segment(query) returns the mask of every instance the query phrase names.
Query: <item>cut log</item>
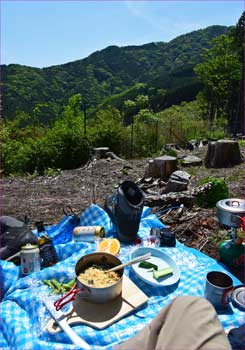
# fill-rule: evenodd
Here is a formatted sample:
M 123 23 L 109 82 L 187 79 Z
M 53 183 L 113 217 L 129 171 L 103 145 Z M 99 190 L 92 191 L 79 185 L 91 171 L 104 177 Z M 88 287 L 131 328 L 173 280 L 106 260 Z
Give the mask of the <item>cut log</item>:
M 164 181 L 168 180 L 170 176 L 173 172 L 177 170 L 177 159 L 176 157 L 166 156 L 162 156 L 149 161 L 148 168 L 147 168 L 144 176 L 145 178 L 149 177 L 160 178 L 164 180 Z
M 167 144 L 164 146 L 162 151 L 176 150 L 180 150 L 180 147 L 175 143 L 171 143 Z
M 170 193 L 159 196 L 160 195 L 145 195 L 145 205 L 149 206 L 150 207 L 160 207 L 166 205 L 177 205 L 184 204 L 184 206 L 190 208 L 192 207 L 194 203 L 195 197 L 188 193 L 182 192 L 176 193 L 172 192 Z
M 114 159 L 119 161 L 124 162 L 124 160 L 118 156 L 113 152 L 106 152 L 105 156 L 109 158 Z
M 165 191 L 165 193 L 174 192 L 178 192 L 185 191 L 187 188 L 187 184 L 184 183 L 180 181 L 176 180 L 174 180 L 170 178 L 167 184 Z
M 219 140 L 215 142 L 209 142 L 207 151 L 204 162 L 206 168 L 227 168 L 232 167 L 241 163 L 242 161 L 242 157 L 240 151 L 238 142 L 233 140 L 223 139 L 225 140 Z
M 192 188 L 188 191 L 178 192 L 172 192 L 164 194 L 153 195 L 145 193 L 145 205 L 149 206 L 150 207 L 154 207 L 168 205 L 172 205 L 184 204 L 184 206 L 188 207 L 192 207 L 194 203 L 196 196 L 201 193 L 207 193 L 211 191 L 212 191 L 212 183 L 205 183 L 204 185 Z
M 168 181 L 165 191 L 165 193 L 174 192 L 179 192 L 184 191 L 186 190 L 189 183 L 189 178 L 190 180 L 191 175 L 186 172 L 182 171 L 176 171 L 172 173 Z
M 184 157 L 184 158 L 182 162 L 182 165 L 187 167 L 196 166 L 202 165 L 202 159 L 198 158 L 200 157 L 192 156 L 188 156 Z

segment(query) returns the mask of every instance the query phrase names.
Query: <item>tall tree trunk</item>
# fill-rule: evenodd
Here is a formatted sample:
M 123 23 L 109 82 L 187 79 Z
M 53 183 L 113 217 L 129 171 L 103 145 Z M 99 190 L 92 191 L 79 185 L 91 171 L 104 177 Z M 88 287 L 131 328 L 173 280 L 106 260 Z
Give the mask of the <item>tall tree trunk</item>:
M 239 87 L 238 90 L 238 95 L 236 108 L 234 124 L 234 128 L 233 133 L 235 134 L 239 132 L 243 133 L 244 131 L 244 117 L 243 119 L 244 113 L 244 107 L 243 109 L 244 103 L 244 84 L 243 86 L 244 80 L 244 66 L 243 64 L 242 74 L 242 78 L 240 81 Z
M 212 126 L 214 120 L 215 114 L 215 105 L 213 101 L 212 101 L 210 105 L 210 109 L 209 118 L 210 126 Z
M 130 152 L 131 160 L 133 157 L 133 146 L 134 130 L 134 119 L 132 116 L 131 129 L 131 133 Z
M 158 142 L 158 121 L 156 121 L 155 130 L 155 150 L 157 150 Z

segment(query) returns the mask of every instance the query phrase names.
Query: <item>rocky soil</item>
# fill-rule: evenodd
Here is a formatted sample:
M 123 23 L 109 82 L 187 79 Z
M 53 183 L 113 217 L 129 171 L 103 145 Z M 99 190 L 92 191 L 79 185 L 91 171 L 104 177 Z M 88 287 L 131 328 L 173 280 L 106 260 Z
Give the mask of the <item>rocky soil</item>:
M 111 159 L 101 159 L 89 162 L 84 166 L 74 170 L 68 170 L 47 176 L 10 177 L 1 179 L 2 197 L 1 213 L 5 215 L 13 216 L 23 221 L 25 216 L 30 219 L 30 224 L 33 228 L 36 221 L 43 220 L 46 225 L 56 224 L 63 216 L 63 209 L 70 205 L 77 214 L 82 213 L 90 204 L 95 203 L 102 207 L 106 198 L 120 182 L 129 179 L 140 184 L 139 180 L 143 178 L 149 159 L 122 161 Z M 220 225 L 217 219 L 216 208 L 206 209 L 196 207 L 195 205 L 189 208 L 184 207 L 183 210 L 174 209 L 170 211 L 163 211 L 167 207 L 150 205 L 155 213 L 164 212 L 156 215 L 175 233 L 177 237 L 182 243 L 195 248 L 212 257 L 219 260 L 217 243 L 227 237 L 228 230 Z M 178 166 L 182 170 L 187 171 L 191 176 L 188 188 L 195 188 L 200 180 L 208 176 L 219 178 L 225 178 L 229 187 L 230 197 L 244 198 L 244 171 L 243 164 L 231 168 L 223 169 L 207 169 L 203 166 L 184 167 Z M 204 159 L 207 148 L 206 146 L 192 151 L 183 151 L 187 154 L 191 154 Z M 243 273 L 235 271 L 234 274 L 244 281 Z

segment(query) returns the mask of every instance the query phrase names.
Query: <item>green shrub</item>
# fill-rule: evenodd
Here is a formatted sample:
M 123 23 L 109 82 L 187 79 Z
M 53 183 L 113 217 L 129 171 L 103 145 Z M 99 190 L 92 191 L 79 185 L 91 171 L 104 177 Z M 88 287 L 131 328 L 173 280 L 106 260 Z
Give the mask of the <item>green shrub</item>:
M 14 175 L 19 173 L 26 167 L 25 165 L 27 160 L 23 153 L 24 149 L 24 148 L 21 142 L 16 140 L 9 140 L 8 142 L 2 143 L 1 152 L 2 153 L 1 158 L 1 165 L 4 175 L 8 175 L 10 174 Z
M 74 117 L 72 118 L 62 118 L 57 120 L 52 128 L 47 129 L 45 134 L 35 135 L 21 140 L 9 139 L 7 133 L 2 144 L 2 158 L 1 158 L 4 175 L 19 175 L 32 174 L 37 171 L 40 174 L 44 174 L 47 169 L 73 169 L 78 167 L 85 163 L 89 158 L 89 153 L 91 145 L 87 138 L 84 137 L 83 126 L 79 117 Z
M 121 154 L 121 147 L 124 142 L 124 129 L 122 123 L 121 117 L 117 110 L 108 108 L 107 110 L 101 110 L 97 113 L 95 118 L 94 123 L 90 128 L 88 135 L 89 138 L 93 147 L 109 147 L 110 151 L 114 152 L 117 154 Z
M 175 157 L 177 157 L 177 151 L 173 149 L 171 149 L 167 150 L 161 151 L 161 155 L 165 155 Z
M 224 199 L 229 197 L 229 193 L 228 186 L 225 180 L 223 179 L 219 179 L 211 177 L 208 177 L 200 181 L 199 185 L 202 185 L 206 183 L 211 183 L 211 188 L 208 192 L 201 193 L 196 196 L 196 204 L 201 207 L 214 207 L 219 200 Z
M 121 152 L 121 145 L 123 141 L 121 130 L 117 128 L 113 127 L 109 128 L 110 127 L 101 128 L 99 125 L 98 128 L 90 132 L 91 141 L 94 147 L 109 147 L 110 151 L 117 153 L 115 154 L 120 154 Z
M 42 147 L 40 147 L 39 165 L 39 169 L 43 171 L 45 169 L 50 168 L 69 169 L 73 169 L 78 167 L 85 163 L 89 158 L 90 142 L 85 138 L 84 138 L 82 133 L 76 132 L 70 129 L 66 128 L 54 128 L 50 129 L 42 143 Z

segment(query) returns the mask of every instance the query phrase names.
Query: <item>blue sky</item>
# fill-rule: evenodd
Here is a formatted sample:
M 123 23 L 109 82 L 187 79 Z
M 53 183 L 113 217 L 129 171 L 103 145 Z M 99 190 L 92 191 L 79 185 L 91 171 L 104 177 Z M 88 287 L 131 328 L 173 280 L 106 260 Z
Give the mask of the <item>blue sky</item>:
M 47 0 L 39 1 L 31 0 L 27 1 L 9 0 L 1 0 L 1 64 L 17 63 L 35 67 L 45 67 L 72 61 L 86 57 L 93 52 L 111 45 L 125 46 L 130 45 L 140 45 L 145 43 L 161 41 L 167 42 L 179 35 L 215 24 L 228 26 L 236 24 L 244 9 L 244 0 L 227 0 L 211 1 L 205 0 L 199 1 L 195 0 L 189 1 L 180 0 L 158 1 L 151 0 L 145 1 L 136 0 L 132 1 L 123 0 L 79 1 L 60 0 L 52 1 Z

